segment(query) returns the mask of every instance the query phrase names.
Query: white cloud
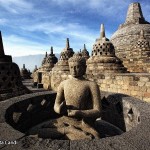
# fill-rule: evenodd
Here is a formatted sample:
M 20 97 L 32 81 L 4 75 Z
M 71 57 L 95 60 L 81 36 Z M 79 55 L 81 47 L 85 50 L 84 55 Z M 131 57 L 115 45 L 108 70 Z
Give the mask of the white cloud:
M 19 56 L 23 56 L 31 54 L 31 55 L 38 54 L 44 54 L 45 50 L 43 50 L 47 48 L 46 46 L 35 42 L 29 41 L 26 39 L 19 37 L 15 35 L 9 35 L 11 36 L 3 37 L 3 41 L 5 53 L 6 55 Z
M 63 7 L 68 5 L 68 7 L 72 7 L 69 5 L 71 5 L 79 9 L 79 10 L 82 9 L 82 10 L 85 9 L 88 11 L 91 11 L 97 13 L 97 15 L 108 16 L 109 16 L 109 17 L 114 15 L 114 14 L 119 16 L 119 14 L 121 10 L 126 8 L 129 5 L 130 1 L 130 0 L 123 1 L 113 0 L 109 1 L 111 0 L 87 0 L 89 1 L 85 0 L 52 0 L 54 3 Z
M 53 0 L 51 1 L 59 5 L 66 4 L 67 5 L 72 4 L 76 5 L 80 3 L 87 1 L 85 0 Z
M 28 39 L 14 35 L 9 35 L 11 36 L 4 37 L 4 41 L 5 53 L 9 55 L 16 56 L 34 55 L 37 54 L 44 54 L 47 49 L 52 45 L 54 48 L 54 52 L 56 53 L 60 53 L 65 46 L 65 41 L 68 36 L 71 39 L 70 42 L 71 47 L 75 50 L 73 51 L 78 51 L 83 48 L 83 44 L 86 44 L 88 50 L 91 51 L 91 50 L 96 38 L 98 38 L 100 34 L 99 31 L 99 27 L 96 32 L 83 25 L 81 25 L 77 23 L 60 24 L 50 23 L 39 23 L 41 24 L 37 24 L 30 26 L 21 26 L 24 30 L 32 32 L 37 31 L 35 32 L 40 31 L 46 33 L 47 35 L 51 37 L 52 36 L 51 45 L 46 46 L 46 44 L 41 42 L 35 42 L 29 39 Z M 56 34 L 60 34 L 62 37 L 57 39 Z M 108 38 L 109 33 L 106 33 L 106 34 Z M 53 33 L 54 34 L 53 37 L 51 34 Z M 45 41 L 47 41 L 46 38 Z
M 47 23 L 40 23 L 32 24 L 32 26 L 24 25 L 20 27 L 24 29 L 24 30 L 33 31 L 42 31 L 47 34 L 50 33 L 59 32 L 63 32 L 65 28 L 63 26 L 54 24 L 49 22 L 45 22 Z
M 54 47 L 54 52 L 56 49 L 56 53 L 60 53 L 60 51 L 64 48 L 65 44 L 65 40 L 67 37 L 71 39 L 70 42 L 73 49 L 78 51 L 78 50 L 83 47 L 84 42 L 87 46 L 87 50 L 91 50 L 94 43 L 95 39 L 99 37 L 99 26 L 97 29 L 88 27 L 88 24 L 80 24 L 80 15 L 78 19 L 74 20 L 74 18 L 69 20 L 68 14 L 64 13 L 58 15 L 53 9 L 48 12 L 48 6 L 46 7 L 42 6 L 37 8 L 35 6 L 43 1 L 40 0 L 38 2 L 32 1 L 32 3 L 26 0 L 0 0 L 0 7 L 4 8 L 10 12 L 9 19 L 4 19 L 5 15 L 0 20 L 0 25 L 6 24 L 11 33 L 12 28 L 16 33 L 18 32 L 28 35 L 29 33 L 32 38 L 28 39 L 14 35 L 9 35 L 11 36 L 4 37 L 4 45 L 6 54 L 14 56 L 18 56 L 38 54 L 44 54 L 46 50 L 50 45 L 46 46 L 45 43 L 39 42 L 41 37 L 42 40 L 44 32 L 44 37 L 49 38 L 41 41 L 48 41 L 50 38 L 50 42 Z M 59 5 L 61 9 L 65 6 L 67 12 L 75 13 L 73 11 L 81 11 L 79 12 L 84 13 L 87 18 L 85 9 L 89 13 L 94 16 L 93 11 L 96 15 L 101 16 L 99 21 L 102 19 L 106 19 L 110 18 L 110 20 L 105 22 L 111 22 L 111 20 L 119 20 L 122 12 L 126 13 L 128 5 L 130 0 L 123 1 L 113 0 L 112 1 L 108 0 L 87 0 L 70 0 L 47 0 L 47 3 L 52 4 L 53 1 L 53 6 L 57 8 L 57 5 Z M 145 7 L 143 2 L 143 8 L 145 14 L 149 16 L 149 5 L 145 5 Z M 107 32 L 111 27 L 111 23 L 109 29 L 106 28 L 106 35 L 109 39 L 111 34 Z M 12 19 L 10 13 L 15 13 Z M 29 11 L 29 14 L 25 15 L 23 14 Z M 31 41 L 37 39 L 37 42 Z M 97 20 L 94 22 L 89 22 L 94 24 Z M 36 10 L 39 13 L 35 13 Z M 43 12 L 40 15 L 40 11 Z
M 40 31 L 50 35 L 51 33 L 58 34 L 65 36 L 65 35 L 70 37 L 71 36 L 75 38 L 81 39 L 84 40 L 88 40 L 88 41 L 93 39 L 95 36 L 93 35 L 93 31 L 85 26 L 83 25 L 81 25 L 77 23 L 60 23 L 58 24 L 54 22 L 52 23 L 46 22 L 44 23 L 32 24 L 32 26 L 24 25 L 26 26 L 21 26 L 21 28 L 25 29 L 23 30 L 32 31 Z
M 7 23 L 8 21 L 8 20 L 3 18 L 1 19 L 0 20 L 0 25 L 3 25 Z
M 4 8 L 8 11 L 12 13 L 17 13 L 15 14 L 21 13 L 28 12 L 32 10 L 33 6 L 33 4 L 32 3 L 28 1 L 28 2 L 24 0 L 0 0 L 0 6 Z
M 10 55 L 14 57 L 30 55 L 43 54 L 45 54 L 46 50 L 49 54 L 50 48 L 50 46 L 45 44 L 36 42 L 30 41 L 24 38 L 14 35 L 9 35 L 11 36 L 3 37 L 3 41 L 4 49 L 6 55 Z M 78 42 L 77 44 L 75 39 L 74 41 L 70 41 L 71 44 L 70 44 L 74 51 L 79 51 L 80 48 L 84 48 L 83 47 L 84 42 Z M 60 53 L 63 49 L 65 46 L 65 38 L 64 41 L 58 41 L 58 43 L 60 42 L 64 43 L 61 45 L 63 45 L 62 47 L 58 46 L 57 43 L 53 45 L 54 51 L 54 53 Z M 91 40 L 87 43 L 85 41 L 87 48 L 92 47 L 93 44 Z

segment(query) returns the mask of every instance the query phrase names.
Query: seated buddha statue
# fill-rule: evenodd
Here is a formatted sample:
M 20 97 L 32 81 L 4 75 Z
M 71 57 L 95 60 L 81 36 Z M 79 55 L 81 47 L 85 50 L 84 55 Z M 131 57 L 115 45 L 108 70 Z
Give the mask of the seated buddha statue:
M 44 138 L 61 139 L 68 139 L 72 140 L 85 139 L 90 139 L 99 138 L 100 136 L 98 132 L 96 131 L 95 126 L 94 124 L 96 119 L 100 117 L 101 113 L 101 104 L 100 91 L 98 86 L 95 82 L 91 81 L 88 80 L 84 78 L 84 75 L 86 71 L 86 60 L 79 54 L 75 54 L 67 61 L 69 62 L 70 74 L 71 74 L 70 78 L 60 83 L 59 88 L 58 86 L 57 94 L 54 106 L 54 111 L 59 114 L 60 114 L 61 117 L 54 119 L 42 124 L 35 129 L 30 132 L 32 134 L 36 134 L 40 137 Z

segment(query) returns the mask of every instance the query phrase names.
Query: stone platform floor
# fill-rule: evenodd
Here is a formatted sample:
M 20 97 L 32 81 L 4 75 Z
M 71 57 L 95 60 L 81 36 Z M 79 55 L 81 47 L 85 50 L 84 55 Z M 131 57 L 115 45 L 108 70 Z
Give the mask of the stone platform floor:
M 26 79 L 21 82 L 23 82 L 23 86 L 24 84 L 29 90 L 33 92 L 33 93 L 38 92 L 49 91 L 44 89 L 45 88 L 38 88 L 33 86 L 33 79 Z

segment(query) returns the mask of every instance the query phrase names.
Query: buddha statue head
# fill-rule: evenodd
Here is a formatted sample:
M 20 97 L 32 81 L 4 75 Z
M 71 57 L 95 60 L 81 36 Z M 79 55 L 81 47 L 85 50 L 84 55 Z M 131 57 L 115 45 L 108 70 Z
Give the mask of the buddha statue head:
M 75 54 L 74 53 L 73 57 L 72 57 L 68 60 L 69 64 L 70 73 L 72 77 L 76 78 L 80 78 L 81 77 L 85 74 L 86 70 L 86 61 L 84 57 L 81 57 L 83 56 L 79 53 Z

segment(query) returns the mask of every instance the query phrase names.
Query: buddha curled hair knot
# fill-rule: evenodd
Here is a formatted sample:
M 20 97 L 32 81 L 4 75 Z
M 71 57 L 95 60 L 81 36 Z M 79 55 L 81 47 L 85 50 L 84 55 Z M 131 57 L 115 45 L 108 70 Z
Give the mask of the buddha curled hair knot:
M 76 53 L 72 56 L 74 57 L 69 58 L 68 62 L 70 63 L 71 62 L 78 62 L 82 65 L 86 66 L 86 61 L 84 57 L 81 57 L 83 56 L 79 53 Z

